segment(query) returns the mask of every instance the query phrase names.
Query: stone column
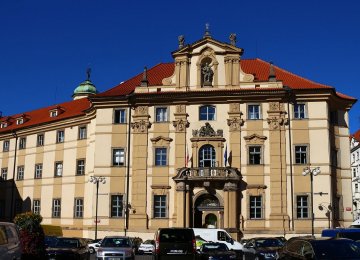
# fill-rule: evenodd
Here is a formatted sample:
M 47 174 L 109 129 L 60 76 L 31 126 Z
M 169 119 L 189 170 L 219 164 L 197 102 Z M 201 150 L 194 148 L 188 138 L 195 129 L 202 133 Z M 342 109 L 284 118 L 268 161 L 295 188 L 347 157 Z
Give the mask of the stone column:
M 175 201 L 176 208 L 175 213 L 176 211 L 176 226 L 179 227 L 186 227 L 186 218 L 184 218 L 184 212 L 186 215 L 186 210 L 185 212 L 186 207 L 185 203 L 186 195 L 186 187 L 185 182 L 180 182 L 176 184 L 176 203 Z
M 232 232 L 237 232 L 238 228 L 238 221 L 237 219 L 239 214 L 238 213 L 238 209 L 237 200 L 238 202 L 237 195 L 237 185 L 238 184 L 229 182 L 225 184 L 224 189 L 224 194 L 228 201 L 227 202 L 227 209 L 224 209 L 225 212 L 227 212 L 227 225 L 224 227 L 234 231 Z
M 230 146 L 229 155 L 228 153 L 229 158 L 228 162 L 231 167 L 237 167 L 239 170 L 241 167 L 241 159 L 240 161 L 241 155 L 241 127 L 244 122 L 242 118 L 241 120 L 242 113 L 240 110 L 240 104 L 238 103 L 233 103 L 229 104 L 229 109 L 228 116 L 229 114 L 229 119 L 227 119 L 227 123 L 229 127 L 230 135 L 229 134 L 230 140 L 229 139 L 230 145 Z

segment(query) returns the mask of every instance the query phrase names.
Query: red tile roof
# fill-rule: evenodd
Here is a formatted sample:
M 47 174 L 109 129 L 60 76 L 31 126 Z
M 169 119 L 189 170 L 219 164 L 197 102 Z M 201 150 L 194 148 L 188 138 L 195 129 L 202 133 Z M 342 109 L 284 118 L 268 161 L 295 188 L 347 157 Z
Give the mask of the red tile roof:
M 351 137 L 352 137 L 358 141 L 359 143 L 360 141 L 360 130 L 358 130 L 358 131 L 351 135 Z

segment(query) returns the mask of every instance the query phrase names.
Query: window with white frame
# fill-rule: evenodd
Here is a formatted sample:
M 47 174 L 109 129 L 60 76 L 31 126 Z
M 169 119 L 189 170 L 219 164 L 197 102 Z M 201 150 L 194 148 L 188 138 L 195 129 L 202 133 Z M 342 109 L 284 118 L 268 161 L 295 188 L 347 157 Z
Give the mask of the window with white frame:
M 307 146 L 305 145 L 298 145 L 296 146 L 295 147 L 295 163 L 298 164 L 307 164 Z
M 309 209 L 308 196 L 306 195 L 300 195 L 296 196 L 296 205 L 297 209 L 296 210 L 297 218 L 301 219 L 305 218 L 309 218 Z
M 23 118 L 19 118 L 16 120 L 16 124 L 19 125 L 20 125 L 24 123 L 24 119 Z
M 44 134 L 38 134 L 37 137 L 37 146 L 43 146 L 44 144 Z
M 85 159 L 78 159 L 77 162 L 77 166 L 76 175 L 84 175 L 85 173 Z
M 18 166 L 17 169 L 17 180 L 23 180 L 24 178 L 24 166 Z
M 0 128 L 5 128 L 9 125 L 5 122 L 1 122 L 3 123 L 0 123 Z
M 247 106 L 248 110 L 248 119 L 253 120 L 261 119 L 260 109 L 260 105 L 258 104 L 251 104 Z
M 50 117 L 57 117 L 58 113 L 58 111 L 56 110 L 51 110 L 50 113 Z
M 154 218 L 165 218 L 167 215 L 167 200 L 166 195 L 154 195 Z
M 19 149 L 25 149 L 26 147 L 26 137 L 22 137 L 21 139 L 20 137 L 19 144 Z
M 357 194 L 359 191 L 359 184 L 357 183 L 356 182 L 354 186 L 356 186 L 354 188 L 356 189 L 354 189 Z
M 359 151 L 357 151 L 356 154 L 356 159 L 358 162 L 359 158 Z
M 352 161 L 354 164 L 355 160 L 355 154 L 352 154 Z
M 262 196 L 250 196 L 249 199 L 249 206 L 250 206 L 249 210 L 250 216 L 249 214 L 250 219 L 261 219 L 262 217 Z
M 262 147 L 260 146 L 249 146 L 248 148 L 249 160 L 249 164 L 253 165 L 257 165 L 262 164 Z
M 35 167 L 35 173 L 34 178 L 37 179 L 38 179 L 42 178 L 43 164 L 36 164 Z
M 57 198 L 58 199 L 53 199 L 52 208 L 52 217 L 55 218 L 60 218 L 61 216 L 61 199 Z
M 167 148 L 155 148 L 155 166 L 166 166 L 167 164 Z
M 126 110 L 124 109 L 115 109 L 114 112 L 114 124 L 122 124 L 126 123 Z
M 355 168 L 353 168 L 353 177 L 356 177 L 357 175 L 357 169 Z
M 2 168 L 1 171 L 1 180 L 5 181 L 6 179 L 7 181 L 8 172 L 8 168 Z
M 123 195 L 111 195 L 111 217 L 117 218 L 118 217 L 123 217 Z
M 8 152 L 9 151 L 10 141 L 8 140 L 4 140 L 3 143 L 3 152 Z
M 83 218 L 83 213 L 84 203 L 83 198 L 75 198 L 74 203 L 74 217 L 77 218 Z
M 301 103 L 297 103 L 295 104 L 294 105 L 294 118 L 297 119 L 302 119 L 306 118 L 306 108 L 305 104 Z
M 57 162 L 55 162 L 55 177 L 61 177 L 63 174 L 63 162 L 59 161 Z
M 211 121 L 215 120 L 216 112 L 216 107 L 211 105 L 204 105 L 199 107 L 199 120 L 204 121 Z
M 59 130 L 57 131 L 56 142 L 59 143 L 63 143 L 64 141 L 65 136 L 64 135 L 64 130 Z
M 87 127 L 85 126 L 80 126 L 79 129 L 78 137 L 80 140 L 88 138 L 87 137 Z
M 168 112 L 167 107 L 157 107 L 156 106 L 155 111 L 156 122 L 167 122 L 168 120 Z
M 39 199 L 34 199 L 33 202 L 33 213 L 36 214 L 40 214 L 41 210 L 40 201 Z
M 113 151 L 113 163 L 112 161 L 113 166 L 124 166 L 125 164 L 125 150 L 122 148 L 113 148 L 112 153 Z

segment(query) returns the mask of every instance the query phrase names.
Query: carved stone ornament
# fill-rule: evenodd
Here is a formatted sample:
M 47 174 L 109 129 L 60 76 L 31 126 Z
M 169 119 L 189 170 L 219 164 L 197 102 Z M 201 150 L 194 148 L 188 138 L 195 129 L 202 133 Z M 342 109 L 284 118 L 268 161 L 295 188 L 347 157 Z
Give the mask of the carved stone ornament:
M 223 130 L 217 130 L 215 133 L 215 131 L 207 121 L 205 124 L 205 126 L 200 127 L 200 130 L 193 130 L 192 135 L 193 133 L 193 137 L 223 137 Z
M 148 113 L 148 107 L 144 106 L 139 106 L 135 108 L 135 115 L 147 115 Z
M 263 144 L 264 142 L 267 138 L 266 136 L 261 136 L 257 134 L 253 134 L 249 136 L 244 136 L 244 138 L 247 144 Z
M 277 102 L 270 102 L 269 105 L 271 111 L 279 111 L 280 107 L 279 108 L 279 103 Z
M 234 113 L 239 112 L 240 112 L 240 104 L 238 103 L 231 103 L 230 106 L 230 112 Z
M 275 117 L 270 117 L 272 118 L 267 118 L 267 121 L 269 125 L 270 130 L 276 130 L 280 128 L 280 126 L 284 124 L 284 122 L 283 118 Z
M 131 127 L 134 131 L 136 133 L 143 133 L 147 132 L 147 129 L 151 127 L 151 123 L 149 121 L 141 120 L 136 122 L 131 123 Z
M 176 113 L 186 113 L 186 105 L 176 105 Z
M 178 119 L 180 120 L 173 121 L 173 125 L 176 129 L 177 132 L 181 132 L 185 131 L 188 126 L 189 128 L 189 124 L 188 120 Z
M 241 127 L 244 123 L 244 120 L 240 118 L 236 117 L 229 119 L 227 119 L 227 123 L 230 128 L 230 131 L 239 131 Z

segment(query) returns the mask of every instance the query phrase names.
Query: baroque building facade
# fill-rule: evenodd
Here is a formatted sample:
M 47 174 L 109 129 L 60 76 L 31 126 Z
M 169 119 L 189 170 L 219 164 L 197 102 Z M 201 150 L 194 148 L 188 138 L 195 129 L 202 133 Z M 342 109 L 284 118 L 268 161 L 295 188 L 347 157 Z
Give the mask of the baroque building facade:
M 351 162 L 352 182 L 353 180 L 352 187 L 352 192 L 353 212 L 353 216 L 354 220 L 358 220 L 360 217 L 360 163 L 360 130 L 351 135 L 350 140 L 350 149 L 351 154 L 350 155 Z
M 179 48 L 171 54 L 175 62 L 160 64 L 102 93 L 98 93 L 89 76 L 74 92 L 74 100 L 29 112 L 0 118 L 0 164 L 2 173 L 0 209 L 1 219 L 10 219 L 18 212 L 30 210 L 42 214 L 44 224 L 60 226 L 65 235 L 93 237 L 95 232 L 101 237 L 107 234 L 125 234 L 151 238 L 158 227 L 214 227 L 227 229 L 234 238 L 259 234 L 309 234 L 313 224 L 316 233 L 328 226 L 346 226 L 352 221 L 351 208 L 348 112 L 356 99 L 337 92 L 331 87 L 310 81 L 259 59 L 242 59 L 243 49 L 237 47 L 235 34 L 230 36 L 230 44 L 216 40 L 207 32 L 202 39 L 186 46 L 183 37 L 179 37 Z M 312 180 L 303 174 L 305 167 L 319 167 L 321 173 Z M 95 185 L 89 181 L 91 177 L 101 177 L 106 180 Z

